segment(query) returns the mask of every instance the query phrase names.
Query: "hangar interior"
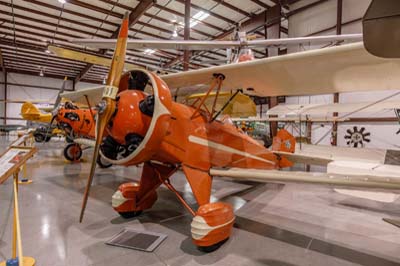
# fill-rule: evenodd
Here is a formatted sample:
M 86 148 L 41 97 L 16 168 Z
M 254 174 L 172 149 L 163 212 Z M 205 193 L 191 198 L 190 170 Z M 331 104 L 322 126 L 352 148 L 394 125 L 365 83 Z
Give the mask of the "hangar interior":
M 214 178 L 211 193 L 211 202 L 223 201 L 232 205 L 236 216 L 231 237 L 214 252 L 204 252 L 193 245 L 190 233 L 191 215 L 167 187 L 162 185 L 157 191 L 158 198 L 153 207 L 135 218 L 123 219 L 111 208 L 111 198 L 122 183 L 139 179 L 143 166 L 134 167 L 114 166 L 96 170 L 83 223 L 79 223 L 79 214 L 92 159 L 92 149 L 84 150 L 80 162 L 68 162 L 63 156 L 65 137 L 53 137 L 50 142 L 36 143 L 37 153 L 26 164 L 25 172 L 19 174 L 33 180 L 32 184 L 19 186 L 20 219 L 24 254 L 35 258 L 37 265 L 262 265 L 281 266 L 314 265 L 400 265 L 400 229 L 381 218 L 400 219 L 400 197 L 397 189 L 383 195 L 381 190 L 373 191 L 384 199 L 378 200 L 342 193 L 332 186 L 279 182 L 264 183 L 228 178 Z M 61 57 L 48 49 L 50 45 L 109 59 L 113 56 L 114 49 L 103 49 L 72 43 L 71 38 L 110 39 L 116 38 L 125 12 L 129 14 L 129 38 L 137 40 L 170 40 L 217 41 L 230 40 L 238 27 L 254 39 L 278 39 L 363 33 L 362 20 L 372 0 L 237 0 L 227 1 L 205 0 L 0 0 L 0 123 L 5 128 L 10 125 L 31 126 L 21 115 L 21 107 L 25 101 L 35 102 L 44 107 L 52 106 L 62 86 L 66 92 L 75 92 L 89 88 L 103 86 L 106 82 L 110 67 Z M 399 86 L 388 90 L 347 92 L 325 94 L 255 97 L 256 111 L 255 116 L 238 118 L 238 123 L 253 122 L 266 124 L 266 134 L 276 135 L 277 128 L 284 128 L 299 139 L 304 138 L 311 144 L 356 148 L 368 152 L 377 149 L 399 150 L 400 137 L 398 133 L 400 117 L 394 108 L 359 114 L 355 111 L 348 120 L 333 122 L 328 119 L 324 121 L 269 121 L 269 109 L 284 104 L 294 105 L 371 102 L 376 103 L 381 100 L 400 101 Z M 175 73 L 225 65 L 230 52 L 227 48 L 188 52 L 180 49 L 127 49 L 125 61 L 152 71 Z M 10 260 L 13 248 L 13 181 L 11 177 L 0 185 L 0 261 Z M 107 241 L 125 228 L 149 231 L 168 235 L 153 253 L 106 245 Z M 306 43 L 284 47 L 253 48 L 254 58 L 261 59 L 349 44 L 349 40 L 344 42 Z M 191 208 L 197 209 L 197 197 L 192 194 L 191 187 L 182 171 L 178 171 L 171 180 L 172 185 Z M 1 135 L 2 154 L 17 137 L 14 131 Z M 364 135 L 358 147 L 349 142 L 350 136 L 360 129 Z M 335 77 L 338 84 L 352 74 L 344 70 Z M 309 165 L 299 164 L 292 169 L 310 170 Z M 316 72 L 313 83 L 318 84 L 323 78 Z M 325 167 L 312 166 L 311 172 Z M 184 99 L 178 96 L 174 100 L 181 103 Z

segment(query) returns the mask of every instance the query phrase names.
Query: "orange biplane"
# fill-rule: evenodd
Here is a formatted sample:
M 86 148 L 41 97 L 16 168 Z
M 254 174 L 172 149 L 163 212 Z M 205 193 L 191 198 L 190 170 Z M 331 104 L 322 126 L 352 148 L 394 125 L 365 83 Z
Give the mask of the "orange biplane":
M 321 54 L 314 51 L 302 53 L 302 56 L 290 55 L 277 58 L 264 59 L 170 75 L 161 77 L 142 69 L 133 70 L 123 74 L 125 53 L 127 48 L 128 20 L 125 15 L 118 37 L 107 82 L 104 87 L 89 89 L 63 94 L 63 96 L 75 102 L 88 102 L 97 109 L 96 133 L 93 158 L 79 221 L 82 221 L 99 154 L 112 164 L 128 166 L 143 164 L 143 171 L 139 183 L 133 182 L 122 184 L 112 198 L 112 207 L 124 217 L 132 217 L 147 209 L 151 208 L 157 199 L 156 189 L 162 184 L 175 193 L 177 197 L 193 216 L 191 231 L 194 243 L 201 247 L 216 247 L 230 236 L 235 217 L 231 205 L 221 202 L 210 202 L 211 187 L 213 176 L 220 175 L 218 171 L 227 168 L 245 169 L 245 178 L 254 173 L 258 181 L 288 181 L 382 188 L 400 188 L 400 170 L 396 176 L 392 173 L 391 178 L 381 178 L 370 175 L 368 179 L 358 173 L 355 177 L 334 175 L 317 176 L 312 173 L 307 177 L 278 169 L 293 165 L 288 159 L 295 150 L 295 138 L 282 129 L 274 139 L 272 151 L 267 149 L 234 126 L 229 119 L 220 119 L 220 110 L 215 110 L 215 106 L 206 109 L 204 102 L 212 90 L 216 90 L 216 98 L 226 83 L 238 82 L 242 76 L 236 70 L 245 67 L 256 67 L 260 70 L 274 71 L 274 65 L 283 68 L 289 64 L 293 69 L 302 73 L 308 71 L 301 79 L 306 79 L 317 74 L 301 66 L 324 55 L 333 60 L 328 69 L 339 72 L 343 67 L 358 64 L 350 59 L 355 53 L 365 65 L 361 66 L 363 73 L 388 71 L 387 65 L 396 67 L 388 73 L 399 72 L 399 62 L 382 60 L 363 52 L 359 46 L 352 45 L 348 48 L 336 47 Z M 189 106 L 174 102 L 171 96 L 170 87 L 176 88 L 182 85 L 203 84 L 206 76 L 212 81 L 204 97 Z M 258 80 L 249 80 L 248 84 L 254 84 L 254 91 L 268 91 L 263 95 L 295 94 L 296 80 L 289 79 L 273 84 L 280 76 L 264 84 Z M 183 170 L 199 206 L 197 210 L 193 210 L 168 181 L 177 170 Z M 325 78 L 319 82 L 334 92 L 341 91 L 335 88 L 331 79 Z M 306 84 L 300 84 L 300 89 L 305 88 L 302 93 L 320 93 L 316 86 L 307 89 Z M 380 80 L 382 87 L 392 86 L 394 80 L 389 79 L 385 81 Z M 340 90 L 350 90 L 347 82 L 342 82 Z M 375 83 L 370 85 L 365 89 L 376 89 Z M 268 75 L 263 75 L 264 80 L 268 80 Z M 283 71 L 290 78 L 291 73 Z M 268 179 L 269 173 L 275 177 Z M 241 175 L 239 170 L 234 176 Z M 144 92 L 149 90 L 153 93 Z

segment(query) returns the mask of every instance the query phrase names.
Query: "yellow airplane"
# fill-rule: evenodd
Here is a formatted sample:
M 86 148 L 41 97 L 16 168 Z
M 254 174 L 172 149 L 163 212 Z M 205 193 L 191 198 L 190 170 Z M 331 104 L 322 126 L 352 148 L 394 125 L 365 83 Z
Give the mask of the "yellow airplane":
M 33 103 L 29 102 L 25 102 L 21 107 L 21 115 L 23 119 L 30 121 L 46 123 L 50 123 L 52 118 L 52 113 L 44 113 L 40 111 L 38 107 L 36 107 Z

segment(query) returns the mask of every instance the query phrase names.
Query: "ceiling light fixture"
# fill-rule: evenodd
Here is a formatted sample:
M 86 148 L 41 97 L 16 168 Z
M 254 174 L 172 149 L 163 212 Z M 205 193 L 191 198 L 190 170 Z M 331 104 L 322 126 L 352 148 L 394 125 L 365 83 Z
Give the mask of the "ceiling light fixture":
M 190 21 L 190 28 L 194 27 L 195 26 L 201 21 L 202 21 L 208 17 L 209 15 L 210 14 L 202 11 L 200 11 L 194 15 Z
M 144 52 L 144 54 L 151 55 L 155 53 L 155 50 L 151 49 L 146 49 Z
M 48 54 L 50 54 L 52 52 L 49 50 L 47 48 L 45 52 Z
M 103 83 L 104 86 L 106 83 L 106 78 L 104 76 L 103 80 L 102 84 Z
M 175 26 L 175 28 L 172 35 L 174 37 L 178 37 L 177 29 Z
M 39 76 L 43 77 L 44 76 L 44 72 L 43 69 L 40 69 L 40 71 Z
M 58 0 L 58 2 L 62 3 L 60 4 L 65 4 L 66 2 L 66 0 Z

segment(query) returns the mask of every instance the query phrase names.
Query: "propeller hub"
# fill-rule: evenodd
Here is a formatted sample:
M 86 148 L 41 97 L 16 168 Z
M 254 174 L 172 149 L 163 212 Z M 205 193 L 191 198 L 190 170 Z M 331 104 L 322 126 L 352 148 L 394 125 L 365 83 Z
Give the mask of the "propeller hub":
M 107 106 L 107 102 L 105 100 L 101 100 L 97 105 L 98 113 L 100 114 L 104 113 L 105 110 Z

